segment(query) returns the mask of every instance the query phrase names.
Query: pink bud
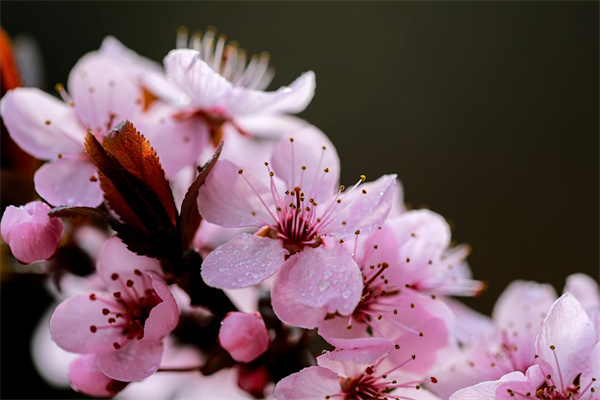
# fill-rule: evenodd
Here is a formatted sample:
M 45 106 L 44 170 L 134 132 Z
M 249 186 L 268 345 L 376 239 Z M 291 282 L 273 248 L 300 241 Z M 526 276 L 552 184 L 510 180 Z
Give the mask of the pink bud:
M 3 239 L 9 246 L 15 258 L 25 265 L 39 260 L 45 260 L 51 258 L 56 250 L 63 230 L 63 226 L 60 219 L 52 218 L 47 215 L 51 208 L 46 204 L 38 201 L 34 201 L 20 207 L 8 206 L 3 214 L 0 226 L 0 232 Z
M 235 360 L 241 362 L 250 362 L 265 352 L 269 345 L 270 341 L 263 319 L 259 313 L 229 312 L 222 321 L 218 338 L 221 346 L 230 353 Z

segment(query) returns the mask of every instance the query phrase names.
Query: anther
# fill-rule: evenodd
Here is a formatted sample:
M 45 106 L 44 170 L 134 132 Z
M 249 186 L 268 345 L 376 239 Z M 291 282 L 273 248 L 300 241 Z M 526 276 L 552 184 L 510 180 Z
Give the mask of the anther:
M 360 175 L 360 179 L 363 183 L 366 179 L 365 175 Z
M 411 357 L 413 360 L 416 359 L 416 355 L 414 353 Z
M 127 280 L 126 285 L 128 287 L 132 287 L 134 284 L 135 283 L 131 280 Z
M 121 293 L 119 292 L 115 292 L 114 291 L 113 296 L 118 299 L 121 297 Z
M 93 325 L 90 326 L 90 330 L 93 334 L 94 333 L 97 331 L 97 327 Z
M 415 308 L 415 304 L 414 303 L 410 303 L 410 308 Z
M 555 346 L 553 345 L 551 345 L 550 348 L 551 350 L 555 350 Z
M 115 342 L 114 341 L 113 346 L 114 348 L 118 350 L 121 347 L 119 343 Z
M 342 191 L 346 190 L 346 186 L 342 185 L 340 185 L 340 192 L 344 192 Z
M 294 142 L 294 139 L 293 138 L 289 138 L 290 143 Z
M 114 273 L 111 275 L 111 279 L 114 281 L 117 281 L 115 280 L 119 279 L 119 275 L 116 273 Z
M 367 194 L 367 192 L 364 188 L 362 191 L 363 194 Z
M 324 172 L 327 173 L 329 173 L 329 168 L 324 168 Z
M 396 350 L 400 349 L 400 345 L 399 344 L 395 344 L 395 346 L 394 346 Z
M 430 377 L 430 381 L 433 383 L 437 383 L 439 381 L 434 377 Z
M 242 174 L 243 173 L 243 169 L 239 169 L 238 172 L 238 174 Z
M 89 296 L 89 299 L 92 301 L 96 300 L 97 298 L 95 293 L 91 293 Z
M 96 182 L 98 180 L 96 176 L 90 176 L 89 181 L 92 182 Z
M 102 310 L 102 314 L 104 315 L 108 315 L 110 312 L 110 310 L 106 308 L 103 308 Z
M 135 269 L 134 272 L 134 274 L 138 276 L 142 276 L 142 273 L 139 269 Z
M 410 258 L 408 256 L 406 259 L 407 264 L 408 263 L 410 262 Z
M 356 234 L 354 235 L 359 235 L 360 234 L 360 230 L 356 230 L 354 233 Z
M 301 168 L 302 170 L 306 170 L 307 167 L 304 165 L 302 165 Z

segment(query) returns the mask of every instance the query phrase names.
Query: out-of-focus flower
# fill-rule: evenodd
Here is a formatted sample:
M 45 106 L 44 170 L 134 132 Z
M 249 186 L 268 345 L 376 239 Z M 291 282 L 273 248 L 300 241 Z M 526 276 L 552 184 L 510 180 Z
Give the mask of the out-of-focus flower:
M 46 203 L 35 201 L 19 207 L 11 206 L 7 207 L 2 217 L 0 229 L 3 240 L 9 245 L 13 254 L 18 261 L 24 264 L 28 264 L 37 261 L 50 259 L 56 251 L 59 242 L 63 231 L 63 225 L 61 220 L 56 218 L 52 218 L 48 216 L 50 208 Z
M 70 298 L 62 302 L 55 310 L 50 320 L 50 327 L 52 338 L 59 346 L 68 351 L 85 354 L 97 354 L 98 366 L 102 373 L 115 380 L 130 382 L 142 379 L 152 374 L 158 369 L 163 354 L 163 339 L 177 324 L 179 317 L 179 311 L 176 301 L 160 274 L 160 266 L 157 260 L 139 256 L 128 251 L 119 239 L 113 238 L 107 242 L 98 261 L 98 273 L 105 282 L 108 292 L 94 292 Z
M 98 206 L 102 201 L 102 195 L 95 167 L 84 152 L 84 140 L 87 133 L 92 132 L 100 142 L 104 134 L 125 119 L 132 119 L 141 107 L 141 91 L 132 81 L 121 65 L 115 64 L 111 58 L 99 52 L 91 52 L 82 57 L 70 72 L 68 82 L 69 95 L 62 85 L 57 85 L 57 89 L 62 97 L 63 102 L 37 88 L 18 88 L 7 93 L 0 102 L 0 113 L 11 137 L 23 150 L 40 159 L 50 161 L 37 170 L 34 179 L 36 191 L 49 203 L 56 206 L 63 205 Z
M 598 400 L 600 386 L 600 344 L 592 322 L 581 305 L 573 295 L 566 293 L 554 302 L 535 340 L 535 348 L 536 354 L 535 363 L 530 366 L 525 373 L 517 371 L 506 374 L 496 381 L 487 381 L 458 391 L 451 396 L 451 400 L 484 399 L 492 398 L 500 400 L 537 398 L 544 399 Z
M 263 319 L 259 313 L 252 313 L 232 312 L 227 314 L 221 323 L 218 339 L 221 346 L 228 351 L 231 356 L 237 361 L 246 363 L 252 361 L 265 352 L 269 345 L 270 341 Z

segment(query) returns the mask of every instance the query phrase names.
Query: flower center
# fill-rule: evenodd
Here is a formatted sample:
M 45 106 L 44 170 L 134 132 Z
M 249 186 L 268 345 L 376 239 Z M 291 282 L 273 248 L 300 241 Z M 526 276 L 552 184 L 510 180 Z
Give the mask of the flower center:
M 116 329 L 120 330 L 120 339 L 112 344 L 115 349 L 119 349 L 129 341 L 135 339 L 139 340 L 143 339 L 145 323 L 149 316 L 152 309 L 163 301 L 152 288 L 148 276 L 137 269 L 133 272 L 141 279 L 141 290 L 138 290 L 134 281 L 130 279 L 125 281 L 117 273 L 111 274 L 111 279 L 120 283 L 122 290 L 113 292 L 113 300 L 107 300 L 98 297 L 93 293 L 89 296 L 90 301 L 101 301 L 107 306 L 100 311 L 107 319 L 107 325 L 90 325 L 90 332 L 95 333 L 101 329 Z

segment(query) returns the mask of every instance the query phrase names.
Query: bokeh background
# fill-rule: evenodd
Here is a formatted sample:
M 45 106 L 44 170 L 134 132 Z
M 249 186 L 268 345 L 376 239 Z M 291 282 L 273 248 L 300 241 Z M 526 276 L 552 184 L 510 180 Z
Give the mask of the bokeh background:
M 252 53 L 270 51 L 277 73 L 270 90 L 289 83 L 303 71 L 314 70 L 318 79 L 315 99 L 300 116 L 322 129 L 337 147 L 342 163 L 342 183 L 353 183 L 361 173 L 371 180 L 385 173 L 397 173 L 405 188 L 405 201 L 416 207 L 427 207 L 451 220 L 455 240 L 468 243 L 474 248 L 469 260 L 475 277 L 489 282 L 489 289 L 479 298 L 465 301 L 483 313 L 489 314 L 497 297 L 512 279 L 525 279 L 552 283 L 560 293 L 567 275 L 582 271 L 599 280 L 599 42 L 598 2 L 110 2 L 18 2 L 2 0 L 1 25 L 14 39 L 25 34 L 36 41 L 42 56 L 45 89 L 51 92 L 56 83 L 66 83 L 68 72 L 82 54 L 98 48 L 104 35 L 113 35 L 140 54 L 159 62 L 174 45 L 176 29 L 181 26 L 200 31 L 212 25 Z M 1 293 L 1 398 L 63 398 L 80 396 L 47 388 L 32 369 L 28 355 L 29 335 L 49 300 L 39 279 L 9 271 L 3 266 Z M 3 205 L 15 195 L 16 187 L 2 184 Z

